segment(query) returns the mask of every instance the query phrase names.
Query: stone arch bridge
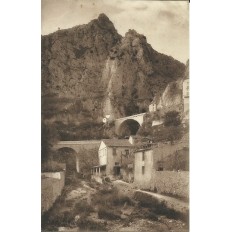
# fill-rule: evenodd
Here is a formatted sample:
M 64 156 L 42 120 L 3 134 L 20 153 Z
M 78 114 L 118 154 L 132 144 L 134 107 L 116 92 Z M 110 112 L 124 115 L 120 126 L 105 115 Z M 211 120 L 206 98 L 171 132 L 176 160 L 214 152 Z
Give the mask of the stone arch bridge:
M 101 140 L 85 140 L 83 141 L 60 141 L 53 145 L 53 150 L 56 151 L 67 148 L 70 149 L 75 152 L 75 156 L 76 168 L 77 172 L 80 172 L 79 159 L 79 150 L 83 148 L 88 150 L 96 148 L 99 148 Z M 121 135 L 120 134 L 121 129 L 125 126 L 127 126 L 131 129 L 132 127 L 132 134 L 137 132 L 137 131 L 144 121 L 144 115 L 147 113 L 140 113 L 142 114 L 133 115 L 121 118 L 116 119 L 115 122 L 115 131 L 117 135 Z
M 115 119 L 115 132 L 117 135 L 121 135 L 122 131 L 124 127 L 127 127 L 131 130 L 131 134 L 135 134 L 144 121 L 144 115 L 147 113 L 140 113 L 142 114 L 138 114 L 125 117 L 121 118 Z
M 79 172 L 80 172 L 79 159 L 79 154 L 80 149 L 84 148 L 84 149 L 88 150 L 92 149 L 97 148 L 100 146 L 100 140 L 87 140 L 83 141 L 60 141 L 53 145 L 53 150 L 56 151 L 60 150 L 61 149 L 67 148 L 72 150 L 75 152 L 76 166 L 76 171 Z

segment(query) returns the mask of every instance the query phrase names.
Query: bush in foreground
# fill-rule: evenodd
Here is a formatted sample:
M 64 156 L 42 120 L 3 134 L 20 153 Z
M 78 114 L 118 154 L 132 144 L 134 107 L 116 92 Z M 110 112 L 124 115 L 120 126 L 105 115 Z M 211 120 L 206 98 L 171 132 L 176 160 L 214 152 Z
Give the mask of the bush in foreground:
M 120 214 L 116 212 L 117 211 L 111 209 L 107 207 L 103 207 L 103 206 L 99 208 L 98 212 L 98 216 L 100 219 L 115 220 L 119 219 L 121 218 Z

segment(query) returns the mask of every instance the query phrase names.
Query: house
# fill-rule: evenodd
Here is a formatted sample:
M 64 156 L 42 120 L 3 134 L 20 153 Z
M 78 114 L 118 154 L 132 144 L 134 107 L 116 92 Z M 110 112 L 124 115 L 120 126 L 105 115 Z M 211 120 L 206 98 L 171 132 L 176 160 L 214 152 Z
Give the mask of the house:
M 134 152 L 134 185 L 140 188 L 143 189 L 157 190 L 158 192 L 162 192 L 174 194 L 181 196 L 188 197 L 188 162 L 189 157 L 188 140 L 183 140 L 172 145 L 170 142 L 162 143 L 152 144 L 152 146 L 138 149 Z
M 101 141 L 98 153 L 99 163 L 99 165 L 92 168 L 92 175 L 97 176 L 120 177 L 118 176 L 124 175 L 124 176 L 133 174 L 132 170 L 131 169 L 131 164 L 133 164 L 133 157 L 131 156 L 131 152 L 134 146 L 130 143 L 128 139 L 105 139 Z
M 143 148 L 142 149 L 138 149 L 134 154 L 134 183 L 140 187 L 145 188 L 149 188 L 150 185 L 152 181 L 153 169 L 154 164 L 153 157 L 153 150 L 150 148 L 147 149 Z
M 149 112 L 155 112 L 157 109 L 157 105 L 153 100 L 149 106 Z

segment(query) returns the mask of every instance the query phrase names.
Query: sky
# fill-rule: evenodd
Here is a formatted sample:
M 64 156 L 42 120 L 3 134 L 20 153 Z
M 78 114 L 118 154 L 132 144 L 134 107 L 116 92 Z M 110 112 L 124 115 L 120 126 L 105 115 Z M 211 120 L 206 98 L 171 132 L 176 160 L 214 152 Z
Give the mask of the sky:
M 189 59 L 189 1 L 163 1 L 141 0 L 41 0 L 42 4 L 41 20 L 41 31 L 42 35 L 45 35 L 55 31 L 59 28 L 62 29 L 70 28 L 77 25 L 87 24 L 89 22 L 93 19 L 97 18 L 100 13 L 105 13 L 113 23 L 119 34 L 123 36 L 130 29 L 134 29 L 139 33 L 145 35 L 149 44 L 157 51 L 171 56 L 176 59 L 184 63 Z

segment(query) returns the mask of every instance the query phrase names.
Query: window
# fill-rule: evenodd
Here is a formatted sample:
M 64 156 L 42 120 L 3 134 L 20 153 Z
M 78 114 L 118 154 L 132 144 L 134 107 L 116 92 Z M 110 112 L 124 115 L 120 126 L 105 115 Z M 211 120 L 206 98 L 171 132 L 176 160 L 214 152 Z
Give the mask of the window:
M 142 166 L 142 174 L 146 173 L 145 172 L 145 166 Z
M 127 150 L 129 149 L 125 150 L 126 155 L 129 155 L 129 150 Z
M 118 175 L 116 176 L 120 175 L 120 166 L 114 166 L 114 175 Z
M 145 154 L 146 153 L 142 152 L 142 161 L 146 160 L 145 159 Z
M 116 156 L 116 148 L 113 148 L 113 155 Z
M 164 169 L 164 163 L 162 161 L 158 161 L 157 164 L 157 171 L 163 171 Z

